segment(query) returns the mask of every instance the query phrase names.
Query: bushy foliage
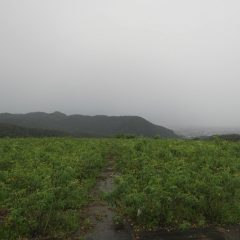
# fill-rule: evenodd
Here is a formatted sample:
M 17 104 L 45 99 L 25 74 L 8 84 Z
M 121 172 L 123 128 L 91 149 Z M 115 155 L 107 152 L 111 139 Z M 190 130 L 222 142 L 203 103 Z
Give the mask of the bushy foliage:
M 63 236 L 79 227 L 80 216 L 82 207 L 89 202 L 89 192 L 95 181 L 96 175 L 100 172 L 104 162 L 104 145 L 101 140 L 51 139 L 6 139 L 0 141 L 0 239 L 17 239 L 18 236 L 31 238 L 37 236 L 63 237 Z
M 115 138 L 124 139 L 132 139 L 140 137 L 135 135 L 129 134 L 119 134 L 115 136 L 117 137 Z
M 117 209 L 120 215 L 129 219 L 137 227 L 143 227 L 149 229 L 160 228 L 177 229 L 181 229 L 206 226 L 212 224 L 224 225 L 227 224 L 236 224 L 240 222 L 240 145 L 236 143 L 232 143 L 220 140 L 206 142 L 202 141 L 162 140 L 155 140 L 138 139 L 125 141 L 119 140 L 114 143 L 119 152 L 117 164 L 120 175 L 116 180 L 116 189 L 112 194 L 110 199 Z

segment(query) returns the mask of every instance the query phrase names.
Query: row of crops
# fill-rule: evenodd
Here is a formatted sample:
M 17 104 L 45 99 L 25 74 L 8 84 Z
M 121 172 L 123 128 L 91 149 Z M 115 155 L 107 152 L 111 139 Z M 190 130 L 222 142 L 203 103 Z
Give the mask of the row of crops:
M 116 180 L 116 189 L 110 196 L 110 202 L 115 206 L 120 217 L 127 219 L 134 226 L 136 230 L 144 230 L 163 229 L 167 230 L 178 229 L 184 229 L 200 227 L 205 227 L 211 225 L 225 225 L 240 224 L 240 144 L 221 140 L 207 141 L 157 140 L 136 139 L 134 140 L 121 140 L 115 142 L 115 148 L 119 154 L 117 156 L 117 169 L 121 175 Z
M 114 191 L 107 197 L 110 203 L 115 207 L 117 214 L 117 219 L 126 219 L 137 229 L 153 230 L 161 228 L 166 229 L 183 229 L 216 225 L 240 224 L 240 144 L 221 140 L 205 141 L 166 140 L 152 139 L 109 139 L 35 138 L 28 138 L 24 139 L 0 139 L 0 239 L 15 239 L 40 237 L 60 238 L 65 239 L 82 226 L 84 220 L 82 212 L 91 200 L 90 194 L 98 176 L 110 155 L 115 158 L 116 183 Z
M 96 177 L 101 170 L 105 162 L 106 148 L 107 144 L 100 140 L 52 139 L 47 138 L 43 139 L 6 139 L 0 140 L 0 239 L 16 239 L 25 237 L 32 238 L 38 236 L 47 236 L 64 238 L 68 234 L 79 228 L 81 221 L 81 212 L 83 208 L 89 201 L 89 194 L 91 189 L 95 183 Z

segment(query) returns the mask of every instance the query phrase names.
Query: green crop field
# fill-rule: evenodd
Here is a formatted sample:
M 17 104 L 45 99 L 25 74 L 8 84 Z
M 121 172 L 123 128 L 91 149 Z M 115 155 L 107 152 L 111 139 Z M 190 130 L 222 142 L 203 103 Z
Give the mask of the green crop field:
M 83 221 L 82 211 L 91 201 L 90 194 L 98 176 L 101 172 L 110 156 L 115 162 L 116 181 L 114 191 L 106 196 L 108 203 L 114 207 L 119 218 L 125 219 L 136 228 L 151 230 L 162 228 L 167 229 L 183 229 L 214 225 L 232 225 L 240 223 L 240 142 L 230 142 L 217 139 L 209 141 L 166 140 L 137 138 L 133 139 L 85 139 L 63 138 L 27 138 L 25 139 L 0 139 L 0 239 L 16 239 L 48 236 L 64 238 L 80 228 Z
M 129 219 L 132 224 L 137 228 L 145 229 L 149 230 L 161 228 L 172 229 L 183 229 L 208 226 L 209 225 L 228 225 L 240 223 L 240 144 L 220 140 L 210 141 L 156 140 L 123 140 L 116 143 L 116 148 L 118 153 L 117 162 L 117 169 L 120 175 L 116 180 L 116 188 L 110 197 L 110 201 L 116 206 L 118 214 L 122 217 Z
M 107 144 L 100 140 L 48 139 L 15 139 L 0 140 L 0 239 L 16 239 L 20 237 L 46 236 L 63 236 L 78 228 L 80 223 L 81 215 L 81 210 L 89 201 L 89 193 L 95 182 L 96 177 L 99 173 L 105 162 L 105 149 Z

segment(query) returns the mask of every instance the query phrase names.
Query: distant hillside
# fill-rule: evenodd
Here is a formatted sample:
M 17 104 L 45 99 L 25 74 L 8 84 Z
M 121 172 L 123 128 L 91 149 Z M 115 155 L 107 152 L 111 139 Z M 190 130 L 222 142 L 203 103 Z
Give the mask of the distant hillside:
M 0 123 L 0 137 L 58 137 L 67 136 L 69 135 L 65 133 L 60 131 L 50 130 L 39 129 L 22 127 L 14 125 L 4 123 Z
M 77 137 L 84 136 L 92 136 L 96 137 L 107 136 L 114 136 L 120 134 L 126 134 L 139 135 L 151 137 L 157 135 L 163 138 L 174 138 L 178 136 L 171 130 L 151 123 L 143 118 L 135 116 L 130 116 L 110 117 L 101 115 L 97 116 L 72 115 L 68 116 L 59 112 L 50 113 L 50 114 L 42 112 L 36 112 L 34 113 L 22 114 L 18 114 L 0 113 L 0 123 L 5 123 L 27 128 L 35 128 L 39 129 L 61 131 Z

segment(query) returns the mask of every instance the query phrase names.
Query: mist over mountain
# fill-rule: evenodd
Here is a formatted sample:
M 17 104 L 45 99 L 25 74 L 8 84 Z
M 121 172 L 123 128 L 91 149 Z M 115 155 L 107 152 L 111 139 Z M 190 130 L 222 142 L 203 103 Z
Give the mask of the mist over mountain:
M 114 136 L 120 134 L 131 134 L 133 135 L 150 137 L 157 136 L 164 138 L 176 138 L 177 136 L 173 131 L 167 128 L 153 124 L 143 118 L 136 116 L 110 116 L 112 117 L 101 115 L 94 116 L 74 115 L 67 115 L 63 113 L 59 112 L 50 113 L 40 112 L 32 112 L 34 113 L 20 114 L 0 113 L 0 123 L 9 124 L 25 128 L 39 129 L 57 131 L 63 132 L 72 136 L 81 137 L 91 137 Z
M 238 127 L 194 127 L 196 128 L 191 127 L 187 128 L 183 128 L 175 129 L 175 133 L 181 136 L 183 136 L 187 138 L 192 138 L 199 137 L 203 136 L 208 137 L 215 135 L 225 135 L 240 134 L 240 128 Z
M 221 139 L 226 141 L 239 142 L 240 140 L 240 134 L 224 134 L 222 135 L 203 136 L 200 136 L 192 139 L 197 140 L 206 140 Z

